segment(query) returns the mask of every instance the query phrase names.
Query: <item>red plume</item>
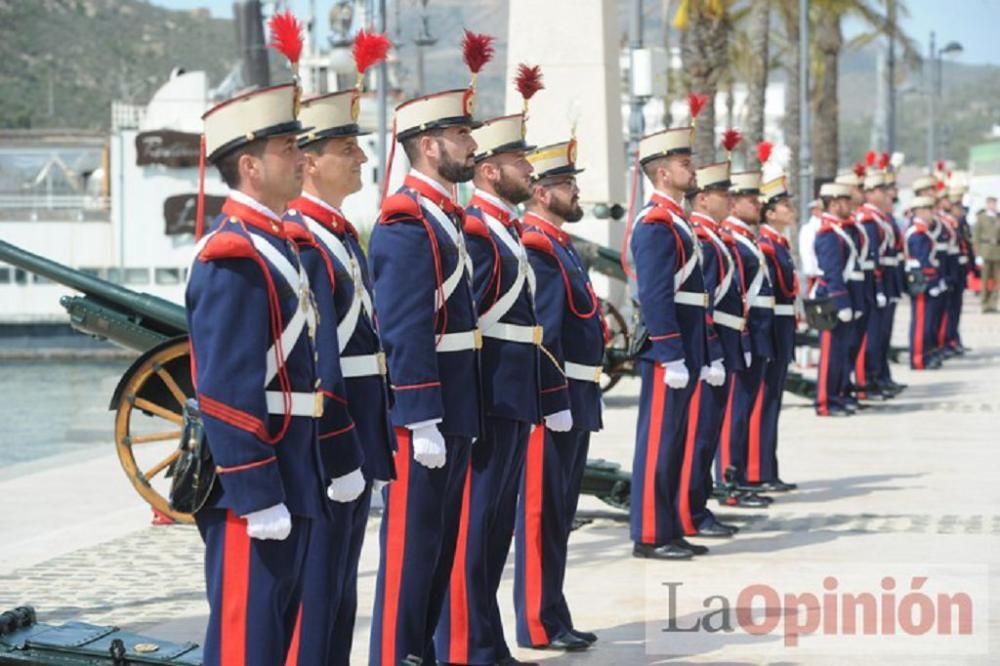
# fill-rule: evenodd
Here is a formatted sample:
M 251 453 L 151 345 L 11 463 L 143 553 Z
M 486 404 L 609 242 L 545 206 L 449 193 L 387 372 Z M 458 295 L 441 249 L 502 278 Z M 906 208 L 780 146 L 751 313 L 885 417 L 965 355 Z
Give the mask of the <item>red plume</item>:
M 889 167 L 891 159 L 889 152 L 882 152 L 879 161 L 879 167 L 881 170 L 885 170 Z
M 940 172 L 944 171 L 946 167 L 945 162 L 942 160 L 938 160 L 936 163 L 936 170 Z
M 877 159 L 877 154 L 875 150 L 867 150 L 865 161 L 866 164 L 869 169 L 875 167 Z
M 298 62 L 303 48 L 302 25 L 292 13 L 292 12 L 279 13 L 272 16 L 269 22 L 271 37 L 270 47 L 274 48 L 283 54 L 294 67 Z
M 393 46 L 387 35 L 367 31 L 362 29 L 357 34 L 354 41 L 352 52 L 358 74 L 363 75 L 370 67 L 380 63 L 386 59 L 388 51 Z
M 733 128 L 725 130 L 721 143 L 721 146 L 730 154 L 738 144 L 742 141 L 743 137 L 741 133 L 738 129 Z
M 762 141 L 757 144 L 757 157 L 759 162 L 763 165 L 770 159 L 773 148 L 773 143 L 766 141 Z
M 689 110 L 692 121 L 698 116 L 708 100 L 708 96 L 703 94 L 694 93 L 690 93 L 688 97 Z
M 945 182 L 940 180 L 936 182 L 935 189 L 939 191 L 943 191 L 945 188 Z
M 861 162 L 857 162 L 853 168 L 854 173 L 860 178 L 863 178 L 865 175 L 865 166 Z
M 493 43 L 495 39 L 493 36 L 475 33 L 465 29 L 462 46 L 463 54 L 463 59 L 468 68 L 474 75 L 478 74 L 482 67 L 490 61 L 491 61 L 495 53 Z
M 515 82 L 517 90 L 525 101 L 529 100 L 535 93 L 544 88 L 540 66 L 530 66 L 526 64 L 519 64 Z

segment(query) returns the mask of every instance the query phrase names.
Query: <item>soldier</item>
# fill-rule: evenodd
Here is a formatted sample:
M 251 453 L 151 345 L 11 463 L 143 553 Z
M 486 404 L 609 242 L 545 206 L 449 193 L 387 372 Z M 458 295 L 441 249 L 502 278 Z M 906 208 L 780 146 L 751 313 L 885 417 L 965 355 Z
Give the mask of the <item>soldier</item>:
M 524 141 L 526 116 L 522 113 L 489 120 L 472 133 L 477 145 L 474 194 L 464 215 L 469 253 L 475 268 L 473 285 L 484 342 L 482 353 L 483 398 L 485 414 L 483 435 L 473 447 L 454 566 L 448 594 L 435 637 L 437 656 L 449 664 L 519 664 L 505 642 L 497 594 L 513 536 L 517 512 L 517 496 L 532 424 L 541 423 L 539 346 L 543 337 L 534 309 L 535 276 L 520 238 L 519 205 L 532 196 L 531 165 L 525 154 L 534 148 Z M 565 433 L 572 421 L 568 407 L 545 417 L 550 427 Z M 528 81 L 517 79 L 523 92 L 535 93 L 522 87 Z M 538 71 L 526 67 L 529 76 Z
M 762 174 L 758 171 L 733 173 L 731 190 L 732 204 L 730 215 L 723 221 L 722 228 L 735 241 L 740 279 L 744 285 L 748 308 L 748 324 L 751 341 L 751 353 L 744 368 L 737 372 L 728 398 L 722 427 L 719 458 L 721 469 L 732 468 L 735 481 L 739 487 L 752 493 L 738 500 L 738 506 L 767 507 L 771 498 L 755 494 L 748 484 L 747 471 L 749 449 L 751 440 L 759 447 L 761 409 L 763 405 L 763 384 L 767 363 L 775 359 L 774 338 L 775 297 L 764 255 L 756 239 L 754 229 L 761 221 L 760 182 Z
M 959 329 L 964 298 L 964 293 L 968 286 L 968 274 L 976 272 L 975 258 L 972 246 L 972 231 L 968 221 L 968 210 L 963 204 L 963 199 L 968 190 L 968 186 L 963 182 L 955 182 L 953 177 L 953 182 L 949 184 L 948 197 L 951 204 L 951 216 L 955 222 L 956 234 L 959 251 L 958 261 L 959 267 L 958 273 L 959 277 L 957 289 L 951 300 L 950 306 L 951 328 L 949 335 L 954 344 L 954 348 L 960 355 L 970 350 L 962 342 Z
M 851 190 L 849 186 L 829 182 L 821 187 L 820 194 L 824 209 L 821 226 L 816 238 L 816 252 L 822 274 L 810 290 L 810 298 L 831 298 L 837 310 L 838 323 L 834 328 L 820 332 L 820 362 L 817 384 L 816 412 L 820 416 L 844 416 L 854 413 L 845 393 L 846 377 L 850 370 L 848 347 L 855 310 L 848 282 L 856 273 L 856 251 L 851 238 L 842 227 L 842 222 L 850 218 Z
M 961 214 L 961 199 L 964 192 L 958 184 L 952 185 L 946 183 L 940 191 L 938 203 L 938 216 L 948 232 L 947 251 L 947 261 L 950 275 L 948 292 L 945 296 L 943 320 L 938 333 L 938 344 L 948 355 L 961 355 L 965 351 L 961 344 L 958 330 L 963 297 L 966 285 L 966 277 L 968 258 L 964 253 L 963 230 L 958 219 Z
M 724 240 L 718 224 L 730 210 L 730 166 L 728 161 L 705 166 L 696 170 L 696 186 L 688 194 L 692 209 L 689 219 L 701 246 L 702 268 L 706 289 L 710 296 L 707 313 L 717 334 L 717 344 L 721 346 L 726 377 L 723 386 L 713 386 L 701 381 L 695 389 L 688 415 L 689 438 L 694 440 L 694 449 L 685 447 L 677 505 L 680 523 L 686 536 L 729 538 L 739 530 L 736 526 L 720 522 L 706 505 L 713 488 L 712 469 L 718 448 L 723 413 L 735 370 L 744 368 L 745 357 L 750 351 L 750 339 L 746 324 L 747 313 L 743 301 L 743 289 L 737 267 L 735 241 L 729 236 Z
M 817 199 L 810 203 L 810 217 L 806 224 L 799 230 L 798 241 L 800 264 L 800 269 L 806 281 L 806 289 L 810 289 L 821 274 L 815 252 L 815 241 L 818 230 L 821 224 L 821 218 L 823 211 L 820 199 Z
M 870 307 L 866 328 L 855 363 L 855 376 L 859 391 L 859 397 L 870 399 L 886 399 L 892 397 L 892 392 L 882 390 L 877 376 L 884 363 L 882 339 L 887 327 L 885 315 L 889 300 L 881 255 L 885 222 L 883 213 L 888 195 L 885 185 L 884 172 L 877 170 L 873 158 L 871 164 L 862 182 L 863 195 L 865 202 L 857 211 L 856 222 L 864 233 L 863 256 L 861 263 L 866 282 L 866 297 L 874 295 L 874 307 Z
M 930 313 L 932 300 L 940 300 L 942 295 L 940 269 L 940 264 L 935 251 L 935 242 L 929 221 L 936 202 L 933 197 L 920 195 L 913 198 L 909 204 L 914 217 L 911 225 L 906 232 L 906 267 L 910 275 L 912 312 L 910 330 L 910 358 L 911 368 L 919 370 L 940 368 L 941 362 L 932 345 L 935 331 Z
M 851 192 L 850 213 L 848 218 L 840 222 L 839 227 L 845 231 L 855 252 L 854 267 L 847 285 L 852 294 L 852 299 L 854 310 L 854 320 L 850 328 L 848 344 L 848 360 L 850 364 L 850 370 L 844 378 L 846 398 L 850 408 L 860 409 L 859 397 L 866 397 L 861 376 L 865 373 L 858 373 L 858 360 L 862 354 L 862 349 L 869 322 L 876 307 L 876 282 L 874 272 L 876 266 L 871 256 L 872 248 L 871 238 L 858 219 L 857 213 L 864 202 L 862 187 L 865 170 L 861 163 L 857 163 L 853 169 L 837 176 L 835 183 L 848 186 Z M 854 382 L 850 381 L 850 373 L 854 372 Z
M 383 201 L 381 215 L 370 240 L 369 255 L 380 334 L 386 351 L 394 403 L 390 414 L 397 433 L 396 480 L 383 491 L 385 507 L 380 536 L 380 556 L 370 648 L 370 664 L 395 665 L 401 661 L 434 663 L 433 639 L 452 569 L 462 511 L 472 440 L 481 435 L 479 353 L 481 342 L 472 283 L 472 267 L 462 230 L 464 211 L 453 199 L 453 186 L 473 179 L 476 144 L 470 132 L 480 124 L 473 120 L 474 87 L 427 95 L 405 102 L 396 108 L 395 130 L 412 168 L 399 191 Z M 467 41 L 483 37 L 467 33 Z
M 523 647 L 576 651 L 588 648 L 597 638 L 595 634 L 575 629 L 563 591 L 569 536 L 577 506 L 591 433 L 603 428 L 600 384 L 606 334 L 600 303 L 590 283 L 585 266 L 563 226 L 583 219 L 576 179 L 576 141 L 572 140 L 536 149 L 527 156 L 533 167 L 533 196 L 527 203 L 523 239 L 536 279 L 535 303 L 538 321 L 543 327 L 541 382 L 542 414 L 560 416 L 532 429 L 521 484 L 515 539 L 515 606 L 517 614 L 517 643 Z
M 251 92 L 213 107 L 204 116 L 204 150 L 231 191 L 211 232 L 197 244 L 186 295 L 196 393 L 218 479 L 206 505 L 195 516 L 206 547 L 205 566 L 210 613 L 204 651 L 205 664 L 283 664 L 300 606 L 303 564 L 307 560 L 311 522 L 330 519 L 326 493 L 340 493 L 355 478 L 363 456 L 351 419 L 329 373 L 337 359 L 316 358 L 316 314 L 307 275 L 300 265 L 294 243 L 286 236 L 279 213 L 301 190 L 303 157 L 295 142 L 302 125 L 295 116 L 297 85 L 287 84 Z M 321 444 L 320 432 L 330 436 Z
M 982 309 L 984 313 L 997 313 L 997 294 L 1000 289 L 1000 218 L 997 211 L 997 198 L 991 196 L 986 199 L 985 208 L 979 211 L 976 219 L 974 244 L 977 261 L 981 263 L 981 297 Z
M 320 326 L 316 342 L 321 358 L 334 358 L 344 379 L 349 410 L 364 450 L 364 464 L 353 480 L 354 486 L 331 496 L 332 521 L 314 521 L 305 576 L 305 587 L 297 653 L 288 662 L 304 664 L 349 664 L 357 604 L 357 572 L 368 516 L 373 485 L 383 485 L 394 476 L 392 456 L 395 438 L 388 414 L 388 388 L 385 378 L 385 361 L 377 334 L 367 262 L 356 230 L 340 210 L 345 198 L 361 189 L 361 167 L 367 160 L 357 138 L 367 134 L 358 125 L 360 78 L 358 87 L 307 100 L 302 103 L 302 121 L 312 129 L 298 138 L 306 157 L 303 194 L 291 202 L 285 216 L 286 234 L 295 239 L 315 293 Z M 363 44 L 381 36 L 360 32 L 357 44 Z M 357 63 L 360 73 L 376 62 Z M 367 52 L 367 48 L 355 49 L 355 53 Z
M 888 153 L 884 153 L 880 160 L 885 186 L 885 194 L 880 208 L 882 215 L 879 221 L 882 237 L 879 262 L 888 303 L 883 313 L 881 348 L 878 353 L 881 364 L 873 376 L 882 392 L 891 396 L 898 395 L 906 386 L 894 381 L 891 375 L 889 359 L 897 304 L 901 299 L 906 289 L 905 270 L 905 258 L 903 250 L 903 235 L 893 215 L 894 205 L 897 199 L 897 191 L 895 183 L 895 173 L 890 169 Z
M 761 406 L 752 412 L 747 465 L 747 480 L 750 487 L 766 491 L 785 492 L 796 489 L 797 485 L 780 480 L 777 456 L 778 424 L 789 363 L 794 359 L 796 321 L 795 304 L 798 292 L 798 283 L 794 261 L 786 234 L 795 225 L 796 211 L 791 202 L 784 174 L 761 184 L 761 225 L 758 244 L 766 259 L 765 263 L 775 296 L 773 332 L 774 336 L 774 360 L 766 364 L 763 381 Z
M 936 283 L 927 285 L 923 312 L 924 322 L 931 334 L 922 338 L 922 369 L 939 367 L 944 359 L 943 351 L 938 345 L 938 334 L 944 315 L 945 296 L 949 288 L 949 268 L 947 254 L 949 237 L 943 223 L 935 213 L 939 195 L 938 180 L 935 175 L 924 175 L 916 179 L 912 185 L 915 196 L 931 198 L 934 202 L 929 213 L 924 219 L 933 244 L 931 248 L 931 258 L 935 269 Z M 915 214 L 911 203 L 911 213 Z M 914 362 L 911 355 L 911 367 Z

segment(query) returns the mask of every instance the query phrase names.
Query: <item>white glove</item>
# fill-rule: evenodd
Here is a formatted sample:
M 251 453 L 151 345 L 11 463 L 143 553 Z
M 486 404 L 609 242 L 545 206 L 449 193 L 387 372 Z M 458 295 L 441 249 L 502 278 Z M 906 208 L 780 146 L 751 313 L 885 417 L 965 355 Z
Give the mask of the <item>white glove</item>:
M 412 431 L 412 443 L 414 460 L 425 467 L 432 469 L 443 467 L 446 461 L 446 449 L 444 439 L 436 424 L 418 427 Z
M 744 353 L 744 361 L 746 368 L 750 368 L 752 364 L 752 356 L 751 352 L 747 351 L 745 352 Z
M 373 493 L 379 493 L 389 484 L 388 480 L 375 479 L 372 483 L 372 489 Z
M 571 410 L 567 409 L 545 416 L 545 426 L 550 430 L 554 432 L 568 432 L 573 426 L 573 422 Z
M 853 312 L 851 308 L 844 308 L 837 311 L 837 318 L 842 322 L 850 322 L 853 317 Z
M 876 303 L 878 308 L 885 308 L 888 302 L 886 295 L 883 293 L 876 293 Z
M 945 279 L 941 278 L 938 283 L 939 289 L 941 293 L 947 292 L 949 288 L 947 283 Z
M 354 500 L 361 495 L 365 487 L 365 480 L 360 468 L 359 468 L 345 475 L 333 478 L 330 483 L 327 490 L 327 494 L 330 499 L 337 502 L 346 503 Z
M 282 502 L 270 507 L 250 513 L 243 517 L 247 522 L 246 530 L 249 537 L 261 540 L 283 540 L 287 538 L 292 528 L 291 516 L 287 508 Z
M 685 364 L 684 360 L 677 360 L 664 364 L 665 372 L 664 377 L 664 381 L 669 388 L 678 389 L 686 387 L 690 380 L 690 376 Z
M 722 359 L 712 362 L 708 368 L 703 368 L 703 375 L 702 379 L 711 386 L 720 387 L 725 383 L 726 373 Z
M 935 287 L 931 287 L 928 291 L 928 294 L 932 297 L 937 297 L 942 293 L 940 288 L 936 286 L 933 286 Z

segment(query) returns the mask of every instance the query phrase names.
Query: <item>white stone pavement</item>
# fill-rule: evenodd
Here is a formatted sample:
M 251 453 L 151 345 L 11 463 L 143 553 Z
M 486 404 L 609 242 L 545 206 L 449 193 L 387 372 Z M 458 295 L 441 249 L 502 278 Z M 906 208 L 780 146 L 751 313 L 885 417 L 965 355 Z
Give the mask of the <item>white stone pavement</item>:
M 781 477 L 801 484 L 797 493 L 781 495 L 769 510 L 716 510 L 725 519 L 743 525 L 741 533 L 730 541 L 703 541 L 713 552 L 689 562 L 665 564 L 631 558 L 626 515 L 586 497 L 580 511 L 595 521 L 573 533 L 566 593 L 578 628 L 596 631 L 601 639 L 591 651 L 571 655 L 521 650 L 517 656 L 553 664 L 734 663 L 998 663 L 1000 652 L 1000 593 L 996 571 L 1000 558 L 1000 486 L 994 476 L 1000 468 L 1000 316 L 980 316 L 969 298 L 962 333 L 973 352 L 938 371 L 919 373 L 894 365 L 895 378 L 911 386 L 901 397 L 848 419 L 817 419 L 805 401 L 789 395 L 781 426 Z M 0 608 L 32 602 L 43 620 L 60 622 L 71 618 L 130 627 L 166 638 L 199 641 L 207 611 L 201 590 L 201 543 L 191 527 L 150 527 L 148 512 L 130 488 L 113 454 L 96 458 L 50 461 L 29 473 L 0 475 Z M 971 595 L 974 635 L 909 637 L 897 621 L 894 634 L 876 622 L 877 637 L 831 635 L 821 638 L 802 637 L 798 646 L 786 646 L 780 629 L 793 625 L 792 617 L 776 617 L 777 632 L 754 638 L 744 631 L 667 633 L 668 582 L 677 590 L 677 627 L 690 627 L 702 613 L 702 600 L 717 594 L 736 600 L 736 591 L 749 584 L 769 586 L 780 592 L 823 594 L 823 577 L 836 577 L 843 592 L 869 592 L 883 600 L 882 577 L 897 580 L 893 605 L 898 611 L 916 576 L 926 576 L 930 601 L 938 591 Z M 627 379 L 608 396 L 607 429 L 595 438 L 590 454 L 631 466 L 638 383 Z M 361 565 L 359 614 L 353 661 L 365 664 L 377 554 L 377 518 L 372 519 Z M 510 565 L 499 594 L 513 645 L 512 569 Z M 899 314 L 896 343 L 904 343 L 908 307 Z

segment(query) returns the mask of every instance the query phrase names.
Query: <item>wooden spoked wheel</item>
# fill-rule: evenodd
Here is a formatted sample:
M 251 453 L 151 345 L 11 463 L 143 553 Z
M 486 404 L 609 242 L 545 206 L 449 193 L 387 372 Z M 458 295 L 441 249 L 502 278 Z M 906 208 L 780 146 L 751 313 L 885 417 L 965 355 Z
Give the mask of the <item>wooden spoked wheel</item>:
M 166 472 L 179 455 L 178 445 L 180 441 L 183 423 L 183 406 L 186 400 L 194 395 L 190 372 L 190 350 L 187 338 L 168 341 L 148 352 L 135 363 L 123 379 L 116 403 L 115 438 L 118 457 L 134 488 L 153 508 L 179 522 L 193 522 L 192 515 L 173 511 L 167 499 L 171 480 L 166 478 Z
M 602 375 L 600 384 L 602 392 L 607 392 L 619 382 L 623 374 L 630 372 L 628 354 L 631 342 L 630 333 L 625 319 L 621 313 L 609 302 L 602 300 L 601 305 L 602 311 L 608 326 L 610 337 L 605 348 L 606 358 L 604 371 Z

